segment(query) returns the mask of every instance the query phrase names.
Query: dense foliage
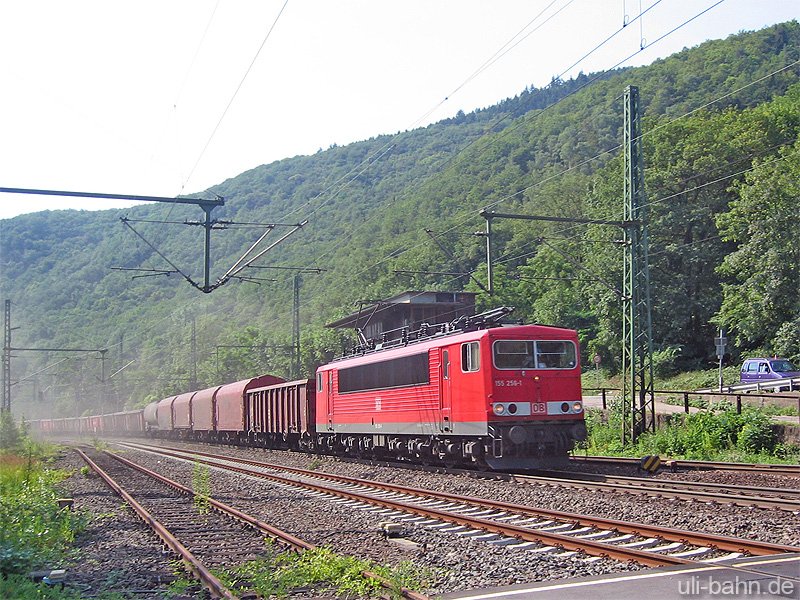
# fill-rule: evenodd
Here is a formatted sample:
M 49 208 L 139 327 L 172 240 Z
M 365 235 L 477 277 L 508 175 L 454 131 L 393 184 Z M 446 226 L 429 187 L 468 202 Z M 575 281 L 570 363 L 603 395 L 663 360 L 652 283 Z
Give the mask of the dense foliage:
M 638 437 L 634 443 L 623 444 L 621 440 L 622 418 L 617 411 L 611 410 L 607 419 L 598 411 L 588 411 L 587 418 L 589 436 L 584 449 L 589 454 L 638 457 L 652 455 L 676 459 L 763 463 L 797 463 L 800 447 L 779 442 L 767 414 L 761 410 L 749 406 L 738 414 L 734 408 L 720 406 L 718 410 L 697 412 L 692 414 L 675 414 L 667 416 L 667 422 L 655 432 L 648 432 Z
M 57 502 L 59 496 L 56 486 L 67 474 L 46 468 L 42 459 L 47 456 L 46 448 L 30 441 L 23 431 L 18 431 L 8 412 L 3 412 L 0 416 L 3 434 L 0 446 L 0 580 L 15 575 L 26 575 L 29 571 L 42 568 L 62 560 L 77 532 L 86 525 L 85 516 L 60 508 Z
M 735 342 L 732 361 L 749 352 L 770 352 L 800 359 L 798 163 L 800 24 L 792 22 L 690 48 L 646 67 L 588 75 L 530 90 L 489 108 L 423 127 L 254 168 L 207 191 L 225 197 L 225 206 L 212 213 L 220 222 L 289 224 L 309 220 L 302 230 L 270 250 L 257 265 L 324 268 L 322 273 L 302 273 L 302 372 L 340 352 L 347 336 L 322 325 L 355 310 L 359 300 L 383 298 L 414 288 L 478 291 L 480 307 L 512 304 L 521 319 L 578 328 L 585 352 L 598 353 L 613 371 L 620 354 L 621 320 L 618 288 L 622 269 L 619 229 L 509 220 L 495 222 L 495 296 L 489 297 L 467 276 L 399 275 L 396 270 L 468 273 L 485 283 L 485 240 L 472 234 L 485 226 L 478 210 L 486 206 L 505 212 L 618 220 L 622 218 L 621 95 L 627 85 L 638 85 L 643 104 L 654 331 L 662 371 L 706 366 L 714 353 L 712 339 L 721 325 Z M 13 301 L 14 345 L 107 349 L 78 355 L 19 353 L 14 359 L 14 376 L 30 375 L 14 388 L 16 410 L 30 417 L 134 406 L 190 388 L 267 372 L 289 375 L 293 271 L 247 269 L 249 277 L 278 280 L 232 283 L 203 296 L 178 274 L 134 278 L 110 267 L 170 269 L 150 247 L 119 222 L 119 217 L 177 222 L 202 218 L 199 208 L 150 204 L 125 211 L 36 213 L 4 221 L 0 246 L 0 295 Z M 131 225 L 196 282 L 202 279 L 202 231 L 199 227 L 131 221 Z M 212 237 L 213 281 L 242 255 L 264 229 L 222 224 Z M 269 244 L 287 230 L 281 224 L 265 238 Z M 428 228 L 450 252 L 446 255 L 428 236 Z

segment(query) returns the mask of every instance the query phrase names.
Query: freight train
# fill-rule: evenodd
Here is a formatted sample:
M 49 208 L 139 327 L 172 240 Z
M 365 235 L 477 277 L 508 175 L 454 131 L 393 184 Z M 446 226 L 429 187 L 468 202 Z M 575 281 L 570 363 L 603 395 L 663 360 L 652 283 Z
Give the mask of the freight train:
M 315 453 L 496 469 L 538 468 L 565 459 L 576 443 L 586 438 L 580 379 L 579 346 L 576 331 L 551 326 L 501 324 L 498 318 L 508 311 L 499 309 L 443 325 L 425 325 L 394 340 L 364 341 L 351 354 L 319 367 L 314 378 L 288 382 L 271 374 L 168 397 L 138 410 L 75 418 L 42 420 L 30 423 L 31 429 L 45 434 L 130 435 L 296 450 Z

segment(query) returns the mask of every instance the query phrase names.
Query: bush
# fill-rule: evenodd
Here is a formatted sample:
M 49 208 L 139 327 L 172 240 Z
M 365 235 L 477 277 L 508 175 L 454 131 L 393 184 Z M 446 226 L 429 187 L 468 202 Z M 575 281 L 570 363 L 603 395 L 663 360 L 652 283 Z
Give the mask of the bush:
M 654 351 L 652 357 L 654 375 L 659 378 L 665 378 L 674 375 L 679 371 L 677 362 L 681 354 L 681 346 L 669 346 L 661 350 Z
M 30 456 L 22 457 L 12 454 L 4 454 L 0 466 L 0 573 L 4 576 L 15 573 L 20 574 L 36 568 L 46 561 L 57 559 L 73 540 L 75 532 L 83 527 L 86 518 L 69 510 L 59 508 L 56 501 L 58 497 L 55 486 L 66 474 L 44 469 Z
M 333 592 L 338 596 L 357 598 L 375 597 L 386 593 L 376 581 L 364 579 L 362 571 L 371 571 L 387 579 L 398 590 L 402 587 L 417 589 L 425 588 L 434 577 L 434 573 L 416 568 L 404 561 L 390 569 L 357 558 L 336 554 L 327 546 L 299 553 L 291 552 L 282 553 L 271 559 L 261 559 L 241 565 L 232 571 L 216 573 L 228 587 L 250 589 L 263 597 L 285 597 L 297 590 L 312 588 L 316 593 Z
M 33 599 L 44 600 L 80 600 L 85 597 L 80 592 L 67 589 L 63 589 L 59 586 L 51 586 L 41 583 L 33 583 L 27 577 L 19 575 L 11 575 L 6 578 L 0 578 L 0 597 L 9 600 L 29 600 Z
M 736 445 L 739 450 L 749 453 L 768 452 L 774 452 L 776 443 L 776 437 L 769 420 L 767 416 L 755 410 L 749 410 L 742 414 L 743 426 L 739 432 Z
M 623 445 L 621 441 L 621 423 L 618 415 L 612 413 L 608 423 L 604 423 L 600 411 L 587 411 L 586 419 L 589 433 L 585 448 L 591 453 L 636 456 L 656 454 L 677 458 L 700 460 L 741 460 L 743 455 L 748 455 L 750 460 L 790 459 L 797 451 L 796 447 L 778 444 L 768 416 L 757 408 L 747 408 L 740 414 L 730 407 L 718 412 L 701 412 L 688 415 L 678 414 L 669 416 L 664 427 L 655 432 L 641 435 L 634 444 Z

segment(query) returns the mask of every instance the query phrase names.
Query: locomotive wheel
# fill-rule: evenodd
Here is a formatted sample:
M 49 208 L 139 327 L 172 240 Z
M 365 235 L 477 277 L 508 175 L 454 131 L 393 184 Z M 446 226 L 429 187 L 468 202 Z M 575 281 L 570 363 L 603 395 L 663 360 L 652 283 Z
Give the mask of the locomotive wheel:
M 480 471 L 489 471 L 491 470 L 488 464 L 483 456 L 475 457 L 474 462 L 476 468 Z
M 368 449 L 364 448 L 363 444 L 359 443 L 355 450 L 355 454 L 357 458 L 364 460 L 370 459 L 372 452 Z
M 459 462 L 458 457 L 452 455 L 446 454 L 442 454 L 444 455 L 440 455 L 440 460 L 444 467 L 448 469 L 455 469 L 458 465 Z

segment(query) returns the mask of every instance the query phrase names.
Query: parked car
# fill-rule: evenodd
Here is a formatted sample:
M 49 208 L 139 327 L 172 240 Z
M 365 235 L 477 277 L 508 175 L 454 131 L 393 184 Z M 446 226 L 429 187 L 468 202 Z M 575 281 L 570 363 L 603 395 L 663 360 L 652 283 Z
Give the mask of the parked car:
M 750 358 L 745 360 L 741 368 L 740 375 L 740 381 L 743 383 L 765 383 L 764 387 L 773 387 L 766 384 L 773 380 L 793 378 L 800 378 L 800 370 L 785 358 L 779 358 Z M 789 391 L 792 389 L 800 388 L 800 384 L 788 382 L 774 387 L 775 391 Z

